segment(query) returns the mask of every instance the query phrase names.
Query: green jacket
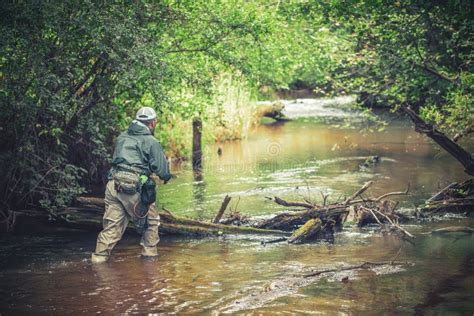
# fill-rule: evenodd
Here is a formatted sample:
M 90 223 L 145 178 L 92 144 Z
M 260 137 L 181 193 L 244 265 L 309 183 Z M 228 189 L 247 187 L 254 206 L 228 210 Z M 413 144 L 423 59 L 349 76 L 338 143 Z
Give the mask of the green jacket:
M 134 119 L 127 131 L 121 133 L 117 139 L 112 162 L 112 172 L 122 166 L 131 166 L 139 169 L 144 173 L 148 175 L 154 173 L 166 182 L 171 178 L 168 162 L 164 154 L 164 152 L 159 142 L 151 133 L 150 129 L 142 123 Z

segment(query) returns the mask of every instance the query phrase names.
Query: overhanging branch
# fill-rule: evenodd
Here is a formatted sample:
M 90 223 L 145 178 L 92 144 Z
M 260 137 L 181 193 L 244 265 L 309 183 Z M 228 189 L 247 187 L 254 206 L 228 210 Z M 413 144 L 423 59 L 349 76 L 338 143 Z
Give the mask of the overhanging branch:
M 438 130 L 432 125 L 427 123 L 415 112 L 411 108 L 407 107 L 401 107 L 409 116 L 415 125 L 415 129 L 417 132 L 425 134 L 436 142 L 440 146 L 463 165 L 467 174 L 474 176 L 474 160 L 471 154 L 455 142 L 448 137 L 443 133 Z

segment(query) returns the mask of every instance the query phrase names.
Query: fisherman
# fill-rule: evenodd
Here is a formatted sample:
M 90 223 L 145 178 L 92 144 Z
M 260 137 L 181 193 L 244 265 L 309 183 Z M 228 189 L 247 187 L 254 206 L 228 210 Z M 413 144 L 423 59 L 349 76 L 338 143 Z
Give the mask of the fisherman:
M 159 241 L 158 230 L 160 218 L 155 207 L 156 191 L 155 182 L 149 177 L 155 174 L 166 184 L 171 178 L 167 159 L 159 142 L 154 136 L 154 130 L 157 124 L 155 111 L 149 107 L 142 107 L 138 111 L 128 130 L 120 134 L 117 140 L 105 193 L 105 213 L 103 219 L 103 230 L 99 233 L 95 251 L 91 258 L 93 263 L 101 263 L 107 261 L 113 248 L 121 238 L 127 227 L 130 219 L 142 236 L 140 244 L 143 248 L 142 257 L 157 257 L 157 245 Z

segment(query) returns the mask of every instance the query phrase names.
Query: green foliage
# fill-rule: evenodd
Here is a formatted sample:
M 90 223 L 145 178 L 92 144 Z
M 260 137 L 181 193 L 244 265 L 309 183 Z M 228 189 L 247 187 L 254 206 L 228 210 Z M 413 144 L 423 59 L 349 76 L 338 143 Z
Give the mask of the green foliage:
M 214 83 L 221 74 L 238 72 L 252 79 L 255 71 L 256 43 L 262 42 L 273 28 L 273 17 L 261 4 L 244 1 L 177 1 L 105 2 L 97 3 L 89 1 L 4 1 L 0 6 L 3 15 L 0 26 L 2 33 L 0 50 L 1 156 L 3 164 L 0 185 L 3 209 L 13 209 L 39 204 L 53 212 L 71 202 L 74 196 L 97 183 L 104 181 L 114 137 L 129 124 L 138 108 L 144 105 L 153 105 L 159 112 L 158 138 L 177 155 L 182 155 L 188 148 L 181 129 L 189 119 L 200 115 L 204 120 L 211 119 L 209 108 L 219 108 L 215 95 Z
M 2 210 L 22 208 L 40 204 L 52 213 L 70 203 L 76 195 L 103 183 L 115 136 L 129 125 L 138 107 L 151 106 L 158 110 L 158 127 L 156 134 L 169 154 L 178 157 L 190 154 L 191 120 L 199 116 L 203 122 L 205 141 L 221 141 L 245 136 L 252 123 L 253 100 L 258 90 L 263 96 L 274 90 L 310 88 L 322 95 L 333 93 L 359 93 L 363 99 L 372 98 L 380 105 L 396 109 L 401 103 L 419 107 L 424 118 L 453 133 L 472 128 L 474 77 L 472 73 L 473 35 L 472 6 L 465 6 L 463 1 L 433 2 L 352 1 L 342 0 L 310 1 L 255 1 L 233 0 L 95 2 L 89 1 L 4 1 L 0 4 L 2 14 L 0 46 L 0 158 L 2 162 L 0 185 Z
M 472 101 L 473 48 L 474 23 L 472 19 L 474 8 L 466 1 L 363 1 L 329 0 L 311 4 L 312 10 L 321 14 L 332 30 L 338 30 L 339 34 L 353 45 L 354 53 L 341 63 L 339 70 L 332 75 L 335 85 L 344 87 L 348 93 L 359 93 L 362 101 L 372 106 L 390 107 L 395 110 L 401 105 L 407 105 L 420 109 L 423 117 L 445 131 L 453 133 L 463 132 L 473 124 L 474 113 Z M 319 22 L 313 26 L 319 28 Z

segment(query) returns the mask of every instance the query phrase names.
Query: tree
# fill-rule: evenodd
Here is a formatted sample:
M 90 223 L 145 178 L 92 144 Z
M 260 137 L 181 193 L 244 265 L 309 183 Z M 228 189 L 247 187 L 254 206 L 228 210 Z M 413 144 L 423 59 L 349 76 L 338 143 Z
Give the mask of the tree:
M 444 132 L 453 136 L 456 141 L 474 131 L 474 104 L 473 45 L 474 23 L 472 19 L 474 7 L 465 1 L 348 1 L 343 0 L 312 3 L 311 12 L 317 16 L 324 16 L 325 21 L 332 30 L 344 30 L 346 34 L 340 33 L 349 42 L 354 43 L 354 55 L 348 58 L 338 71 L 332 74 L 335 85 L 345 87 L 348 93 L 358 92 L 362 97 L 362 102 L 369 101 L 396 110 L 402 107 L 409 107 L 418 111 L 426 126 L 433 124 L 439 128 L 438 134 Z M 457 144 L 460 150 L 455 156 L 467 156 L 462 160 L 468 174 L 473 174 L 472 156 L 461 152 L 462 148 Z M 448 143 L 441 143 L 439 138 L 431 137 L 446 149 Z M 318 22 L 314 27 L 320 27 Z

